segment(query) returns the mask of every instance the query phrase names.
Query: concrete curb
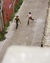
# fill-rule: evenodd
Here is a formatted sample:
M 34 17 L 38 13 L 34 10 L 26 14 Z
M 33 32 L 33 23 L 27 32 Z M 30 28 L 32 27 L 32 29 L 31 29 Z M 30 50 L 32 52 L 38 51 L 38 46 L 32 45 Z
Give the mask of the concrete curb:
M 50 47 L 50 8 L 47 10 L 49 10 L 48 14 L 47 23 L 45 35 L 45 42 L 44 46 L 46 46 Z

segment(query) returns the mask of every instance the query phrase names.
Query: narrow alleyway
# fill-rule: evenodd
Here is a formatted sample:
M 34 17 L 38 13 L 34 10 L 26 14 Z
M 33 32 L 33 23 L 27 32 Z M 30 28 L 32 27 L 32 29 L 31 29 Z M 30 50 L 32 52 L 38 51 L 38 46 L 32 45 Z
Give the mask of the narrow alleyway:
M 40 46 L 42 41 L 43 34 L 45 25 L 46 18 L 48 6 L 48 0 L 24 0 L 24 1 L 21 7 L 16 15 L 19 15 L 20 21 L 21 19 L 21 25 L 19 22 L 19 26 L 17 30 L 15 28 L 15 24 L 13 27 L 14 33 L 12 32 L 10 33 L 13 33 L 12 37 L 6 42 L 2 48 L 1 52 L 0 53 L 0 62 L 2 58 L 7 47 L 11 45 L 20 45 L 33 46 Z M 27 19 L 28 21 L 27 17 L 26 17 L 29 11 L 33 12 L 32 13 L 32 15 L 34 19 L 33 23 L 31 20 L 30 23 L 29 25 L 27 25 Z M 14 21 L 13 23 L 15 23 Z M 11 34 L 10 35 L 11 37 Z M 1 55 L 1 53 L 2 53 L 2 54 Z
M 19 23 L 19 28 L 16 30 L 15 30 L 14 34 L 11 41 L 11 38 L 9 42 L 13 43 L 11 44 L 20 45 L 30 45 L 34 46 L 32 45 L 36 46 L 40 46 L 41 43 L 44 30 L 46 18 L 47 10 L 47 0 L 45 3 L 45 0 L 36 0 L 38 1 L 34 0 L 36 1 L 30 0 L 32 1 L 28 0 L 26 2 L 25 0 L 21 8 L 18 13 L 19 16 L 21 20 L 21 26 Z M 26 17 L 29 11 L 31 11 L 34 19 L 34 22 L 31 21 L 29 25 L 27 25 L 27 17 Z M 25 9 L 26 9 L 26 10 L 25 11 Z M 21 12 L 20 13 L 20 11 L 21 11 Z

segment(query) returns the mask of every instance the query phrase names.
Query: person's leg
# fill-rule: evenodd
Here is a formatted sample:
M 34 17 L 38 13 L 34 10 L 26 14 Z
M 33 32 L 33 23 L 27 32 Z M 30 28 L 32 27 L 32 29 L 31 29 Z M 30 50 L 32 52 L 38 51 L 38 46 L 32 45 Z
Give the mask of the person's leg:
M 35 20 L 31 17 L 30 19 L 34 21 Z
M 18 29 L 18 25 L 17 23 L 17 27 Z
M 27 25 L 29 25 L 29 18 L 28 21 Z
M 17 23 L 16 25 L 16 30 L 17 28 Z
M 18 22 L 16 25 L 16 30 L 18 27 Z

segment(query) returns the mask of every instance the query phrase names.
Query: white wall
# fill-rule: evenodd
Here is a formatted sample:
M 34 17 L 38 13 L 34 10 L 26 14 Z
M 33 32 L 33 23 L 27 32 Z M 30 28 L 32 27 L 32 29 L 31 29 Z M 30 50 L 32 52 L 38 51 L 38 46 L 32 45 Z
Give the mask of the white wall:
M 23 46 L 14 46 L 16 45 L 9 47 L 6 52 L 4 57 L 2 63 L 50 63 L 50 48 L 44 47 L 43 48 L 39 47 L 31 47 L 27 46 L 29 47 Z

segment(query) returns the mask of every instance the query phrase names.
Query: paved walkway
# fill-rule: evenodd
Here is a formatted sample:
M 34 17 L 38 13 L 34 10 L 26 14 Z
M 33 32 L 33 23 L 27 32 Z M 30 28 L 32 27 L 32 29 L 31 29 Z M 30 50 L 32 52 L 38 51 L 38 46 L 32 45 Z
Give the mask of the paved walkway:
M 48 6 L 48 0 L 24 0 L 24 1 L 21 7 L 16 15 L 19 15 L 20 21 L 21 19 L 21 25 L 19 22 L 19 26 L 17 30 L 15 28 L 15 23 L 13 19 L 13 21 L 9 27 L 8 30 L 8 34 L 6 35 L 7 39 L 3 42 L 1 42 L 0 48 L 1 46 L 0 51 L 0 62 L 4 54 L 7 47 L 11 45 L 20 45 L 33 46 L 40 46 L 42 41 L 43 34 L 45 25 L 46 16 L 47 12 L 46 14 Z M 34 22 L 30 21 L 30 23 L 31 24 L 27 25 L 27 17 L 26 17 L 29 11 L 33 12 L 32 13 L 33 19 L 34 17 Z

